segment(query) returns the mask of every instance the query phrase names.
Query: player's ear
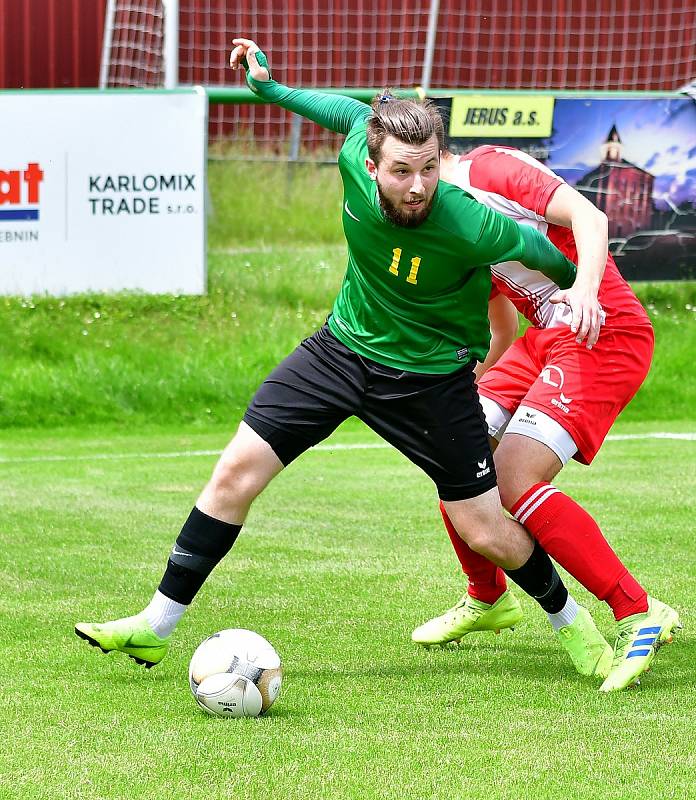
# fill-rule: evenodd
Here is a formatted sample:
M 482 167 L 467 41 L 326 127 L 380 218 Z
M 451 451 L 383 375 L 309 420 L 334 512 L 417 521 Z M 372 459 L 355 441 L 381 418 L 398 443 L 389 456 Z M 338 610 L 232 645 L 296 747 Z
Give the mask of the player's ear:
M 377 166 L 373 160 L 367 157 L 365 164 L 369 175 L 372 180 L 376 180 L 377 176 Z

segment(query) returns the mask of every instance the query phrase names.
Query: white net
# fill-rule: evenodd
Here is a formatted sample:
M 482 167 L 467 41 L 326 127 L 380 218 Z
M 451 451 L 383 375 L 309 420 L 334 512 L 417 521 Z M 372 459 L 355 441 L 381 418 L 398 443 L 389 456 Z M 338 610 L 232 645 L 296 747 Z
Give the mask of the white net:
M 100 80 L 100 87 L 131 87 L 152 88 L 162 86 L 164 81 L 164 13 L 162 0 L 109 0 L 105 21 L 105 41 Z
M 440 88 L 506 89 L 675 90 L 693 78 L 696 59 L 696 4 L 691 0 L 666 0 L 653 6 L 639 0 L 468 0 L 440 0 L 430 86 Z M 181 84 L 242 85 L 240 77 L 226 66 L 232 37 L 239 34 L 254 38 L 268 53 L 276 78 L 291 85 L 310 87 L 414 87 L 422 81 L 431 0 L 346 0 L 338 5 L 331 0 L 257 0 L 246 7 L 221 0 L 179 0 L 179 80 Z M 161 82 L 161 0 L 112 0 L 118 9 L 114 31 L 113 65 L 109 67 L 109 85 L 153 85 L 157 75 L 155 52 L 159 46 Z M 292 117 L 281 110 L 266 106 L 211 106 L 211 138 L 248 142 L 286 152 Z M 311 149 L 335 145 L 333 140 L 311 123 L 302 123 L 302 145 Z

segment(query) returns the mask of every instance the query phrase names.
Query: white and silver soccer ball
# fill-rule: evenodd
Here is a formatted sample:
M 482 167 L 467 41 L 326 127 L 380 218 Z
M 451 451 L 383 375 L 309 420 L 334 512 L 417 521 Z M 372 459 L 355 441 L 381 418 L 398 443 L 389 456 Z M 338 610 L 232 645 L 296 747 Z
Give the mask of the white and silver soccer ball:
M 225 717 L 256 717 L 268 710 L 279 694 L 282 680 L 281 661 L 277 652 L 265 638 L 254 632 L 243 629 L 225 629 L 206 638 L 198 647 L 192 657 L 189 668 L 189 682 L 191 690 L 199 706 L 208 714 Z

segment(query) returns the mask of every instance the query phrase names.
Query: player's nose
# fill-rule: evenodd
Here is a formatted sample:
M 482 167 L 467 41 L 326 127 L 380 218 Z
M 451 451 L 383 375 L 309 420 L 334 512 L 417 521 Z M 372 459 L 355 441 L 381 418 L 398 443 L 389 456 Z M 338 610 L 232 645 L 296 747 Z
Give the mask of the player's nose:
M 410 188 L 410 192 L 414 194 L 424 194 L 424 185 L 421 177 L 419 173 L 415 173 L 412 184 Z

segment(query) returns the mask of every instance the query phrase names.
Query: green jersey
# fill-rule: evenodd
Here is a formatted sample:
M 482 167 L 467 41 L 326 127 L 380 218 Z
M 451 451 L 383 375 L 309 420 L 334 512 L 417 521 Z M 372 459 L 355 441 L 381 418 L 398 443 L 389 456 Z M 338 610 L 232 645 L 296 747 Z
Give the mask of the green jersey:
M 375 182 L 371 180 L 364 163 L 367 157 L 366 124 L 372 110 L 351 98 L 287 88 L 273 81 L 258 82 L 248 78 L 251 88 L 263 97 L 347 136 L 338 158 L 344 189 L 342 220 L 348 248 L 347 270 L 327 324 L 335 336 L 354 352 L 393 368 L 418 373 L 450 373 L 472 359 L 483 361 L 489 348 L 490 331 L 487 313 L 491 284 L 490 265 L 516 259 L 531 269 L 539 269 L 563 289 L 573 284 L 576 267 L 536 230 L 523 226 L 477 202 L 463 190 L 440 180 L 428 218 L 415 229 L 392 224 L 382 214 Z

